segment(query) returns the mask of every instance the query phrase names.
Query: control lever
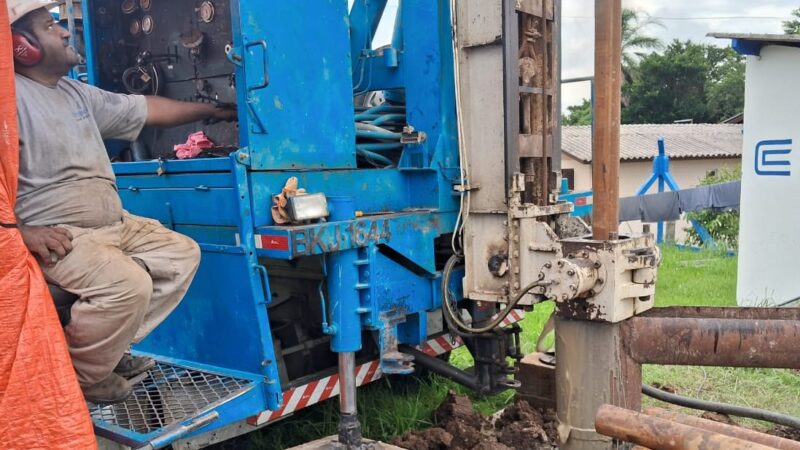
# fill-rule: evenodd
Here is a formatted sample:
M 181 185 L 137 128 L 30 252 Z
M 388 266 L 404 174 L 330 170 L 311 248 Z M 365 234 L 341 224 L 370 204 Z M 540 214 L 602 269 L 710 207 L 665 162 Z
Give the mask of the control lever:
M 215 104 L 215 106 L 222 108 L 226 107 L 233 108 L 237 107 L 235 103 L 223 102 L 216 98 L 202 93 L 197 91 L 194 95 L 195 98 L 199 100 L 206 100 L 210 102 Z

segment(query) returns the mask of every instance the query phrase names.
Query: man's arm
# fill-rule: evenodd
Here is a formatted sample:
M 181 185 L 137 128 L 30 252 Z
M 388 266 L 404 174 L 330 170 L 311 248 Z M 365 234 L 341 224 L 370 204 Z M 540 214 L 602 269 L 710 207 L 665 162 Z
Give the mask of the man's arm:
M 211 119 L 226 121 L 234 120 L 237 116 L 236 108 L 228 107 L 218 107 L 209 103 L 185 102 L 154 96 L 146 96 L 148 109 L 146 125 L 158 127 L 171 127 L 204 120 Z

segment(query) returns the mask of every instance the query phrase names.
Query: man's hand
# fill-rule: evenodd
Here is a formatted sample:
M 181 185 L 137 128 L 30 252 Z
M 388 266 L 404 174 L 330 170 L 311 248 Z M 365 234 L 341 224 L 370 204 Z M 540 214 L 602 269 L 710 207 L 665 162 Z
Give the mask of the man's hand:
M 24 243 L 29 250 L 44 266 L 52 266 L 72 251 L 72 235 L 67 229 L 56 227 L 32 226 L 21 226 L 19 227 Z
M 220 105 L 215 108 L 214 113 L 212 119 L 219 121 L 224 121 L 228 122 L 236 120 L 238 117 L 238 113 L 235 105 Z

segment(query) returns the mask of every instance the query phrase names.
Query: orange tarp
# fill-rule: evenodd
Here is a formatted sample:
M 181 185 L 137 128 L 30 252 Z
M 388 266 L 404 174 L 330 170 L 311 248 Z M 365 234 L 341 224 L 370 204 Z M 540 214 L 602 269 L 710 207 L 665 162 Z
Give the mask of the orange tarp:
M 0 355 L 0 448 L 5 450 L 58 449 L 96 449 L 91 421 L 73 369 L 57 315 L 38 264 L 27 250 L 17 229 L 0 227 Z M 0 223 L 8 224 L 16 222 L 13 211 L 16 194 L 19 157 L 11 37 L 5 0 L 0 0 L 0 104 Z

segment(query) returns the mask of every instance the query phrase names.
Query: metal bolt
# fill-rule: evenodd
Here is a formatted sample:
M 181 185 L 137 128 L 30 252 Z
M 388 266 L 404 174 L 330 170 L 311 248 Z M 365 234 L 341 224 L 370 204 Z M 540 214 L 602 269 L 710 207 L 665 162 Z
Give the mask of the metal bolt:
M 538 275 L 538 278 L 539 280 L 543 280 L 545 278 L 545 274 L 542 272 L 541 271 Z
M 602 266 L 602 264 L 598 261 L 594 263 L 593 267 L 596 269 L 600 269 Z
M 567 271 L 567 275 L 571 277 L 574 276 L 575 276 L 576 272 L 573 270 L 571 269 Z
M 588 258 L 589 256 L 589 252 L 584 250 L 583 252 L 582 250 L 581 256 L 584 258 Z
M 600 285 L 604 284 L 604 279 L 600 278 L 599 277 L 596 281 L 597 286 L 598 285 Z
M 549 262 L 547 263 L 545 263 L 544 267 L 548 269 L 552 268 L 552 264 Z
M 576 292 L 577 292 L 577 286 L 573 284 L 572 283 L 569 287 L 570 290 Z
M 592 297 L 596 296 L 596 292 L 594 290 L 590 290 L 588 293 L 589 296 Z
M 557 261 L 558 267 L 562 267 L 564 266 L 564 262 L 560 260 L 558 262 Z

